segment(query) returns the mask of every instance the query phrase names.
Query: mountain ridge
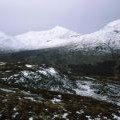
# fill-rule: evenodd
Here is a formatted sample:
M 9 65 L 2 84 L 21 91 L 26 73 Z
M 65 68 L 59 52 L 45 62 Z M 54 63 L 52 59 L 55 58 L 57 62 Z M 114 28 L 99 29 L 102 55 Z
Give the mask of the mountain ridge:
M 33 50 L 50 48 L 62 47 L 69 46 L 71 50 L 72 49 L 84 49 L 84 47 L 90 48 L 92 49 L 95 47 L 100 45 L 108 47 L 108 45 L 114 49 L 120 49 L 120 19 L 112 22 L 111 22 L 104 27 L 104 28 L 99 30 L 99 31 L 89 34 L 82 35 L 73 31 L 70 30 L 63 27 L 59 26 L 54 27 L 54 28 L 47 31 L 30 31 L 26 33 L 24 33 L 20 35 L 12 36 L 6 35 L 6 34 L 1 32 L 0 35 L 0 50 L 3 51 L 14 51 Z

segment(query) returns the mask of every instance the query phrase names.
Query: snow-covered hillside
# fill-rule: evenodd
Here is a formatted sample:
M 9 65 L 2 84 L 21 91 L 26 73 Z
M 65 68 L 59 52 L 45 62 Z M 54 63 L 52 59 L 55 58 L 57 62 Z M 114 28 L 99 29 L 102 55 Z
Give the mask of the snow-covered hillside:
M 3 51 L 9 50 L 13 51 L 14 50 L 18 51 L 25 50 L 32 50 L 39 49 L 50 48 L 68 46 L 73 49 L 83 49 L 87 47 L 88 48 L 93 48 L 98 46 L 111 47 L 115 49 L 119 49 L 120 47 L 120 20 L 117 20 L 110 23 L 102 29 L 94 33 L 89 34 L 85 35 L 81 35 L 77 33 L 62 27 L 58 26 L 50 30 L 46 31 L 31 31 L 20 35 L 14 36 L 9 36 L 1 32 L 0 35 L 0 50 Z

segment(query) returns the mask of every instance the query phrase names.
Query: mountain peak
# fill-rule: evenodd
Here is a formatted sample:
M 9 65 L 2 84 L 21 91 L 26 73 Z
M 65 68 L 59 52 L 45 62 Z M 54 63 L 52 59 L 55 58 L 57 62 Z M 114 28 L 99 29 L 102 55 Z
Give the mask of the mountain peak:
M 112 22 L 109 23 L 105 28 L 109 29 L 110 28 L 118 30 L 120 30 L 120 19 L 116 20 Z
M 68 29 L 61 26 L 55 26 L 54 28 L 48 30 L 44 30 L 44 31 L 30 31 L 22 34 L 21 35 L 33 35 L 33 36 L 37 34 L 37 35 L 41 35 L 46 33 L 46 34 L 49 34 L 52 35 L 52 34 L 56 34 L 57 35 L 57 34 L 64 34 L 64 33 L 71 32 L 71 30 Z M 17 36 L 20 36 L 20 35 L 17 35 Z M 53 33 L 51 34 L 51 33 Z
M 56 26 L 52 29 L 50 30 L 55 31 L 71 31 L 69 30 L 68 29 L 61 26 Z

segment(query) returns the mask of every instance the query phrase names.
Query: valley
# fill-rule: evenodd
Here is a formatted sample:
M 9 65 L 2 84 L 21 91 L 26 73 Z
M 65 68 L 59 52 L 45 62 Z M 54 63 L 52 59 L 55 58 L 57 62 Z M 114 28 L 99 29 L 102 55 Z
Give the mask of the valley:
M 54 28 L 47 31 L 31 31 L 18 35 L 13 36 L 0 32 L 0 120 L 18 120 L 16 119 L 24 120 L 120 120 L 120 20 L 117 20 L 110 23 L 103 28 L 93 33 L 85 35 L 80 34 L 65 28 L 58 26 Z

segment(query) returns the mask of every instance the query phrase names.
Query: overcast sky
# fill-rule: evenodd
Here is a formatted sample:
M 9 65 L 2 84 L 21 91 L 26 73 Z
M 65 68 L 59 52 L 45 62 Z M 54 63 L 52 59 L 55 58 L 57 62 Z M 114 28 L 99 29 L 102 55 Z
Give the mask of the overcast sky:
M 65 27 L 80 33 L 90 33 L 95 31 L 101 28 L 106 24 L 109 22 L 120 18 L 120 0 L 0 0 L 0 30 L 9 34 L 18 34 L 32 30 L 45 30 L 50 29 L 58 25 L 61 26 Z

